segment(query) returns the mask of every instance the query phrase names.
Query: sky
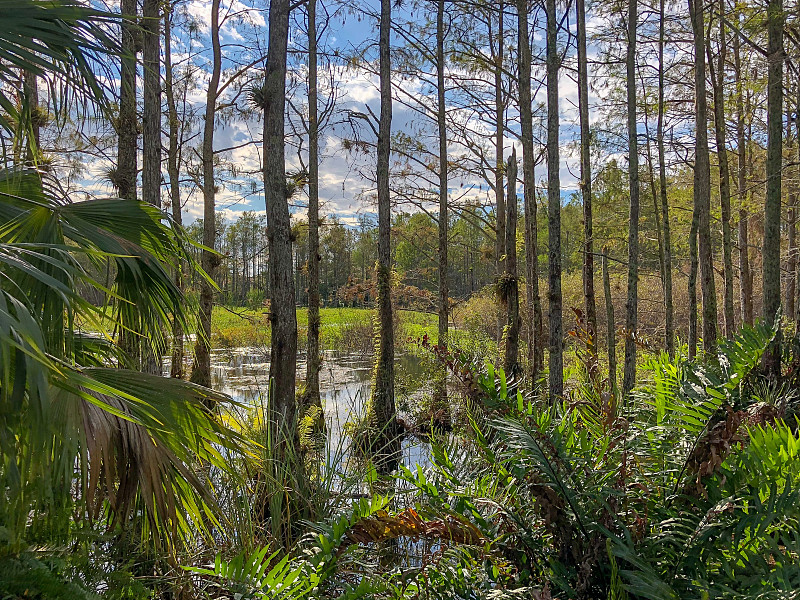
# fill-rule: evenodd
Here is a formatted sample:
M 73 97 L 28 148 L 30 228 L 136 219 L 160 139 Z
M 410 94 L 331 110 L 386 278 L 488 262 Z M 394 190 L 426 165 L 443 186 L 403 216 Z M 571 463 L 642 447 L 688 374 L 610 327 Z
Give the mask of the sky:
M 349 152 L 343 148 L 343 138 L 352 136 L 351 120 L 364 126 L 364 119 L 347 119 L 348 113 L 379 114 L 378 78 L 366 69 L 348 68 L 340 64 L 332 69 L 337 91 L 336 108 L 321 138 L 320 193 L 323 214 L 336 216 L 345 224 L 356 225 L 360 215 L 372 216 L 370 175 L 374 170 L 374 155 Z M 217 208 L 229 221 L 245 210 L 264 211 L 263 189 L 259 172 L 261 148 L 251 142 L 261 138 L 261 124 L 256 113 L 245 116 L 226 117 L 215 128 L 215 149 L 233 148 L 222 154 L 225 162 L 235 167 L 236 173 L 220 173 L 218 180 Z M 223 3 L 223 9 L 237 13 L 223 24 L 221 39 L 227 67 L 231 68 L 264 54 L 267 43 L 267 20 L 265 11 L 250 8 L 239 0 Z M 208 39 L 211 1 L 189 0 L 184 8 L 198 26 L 195 39 L 189 44 L 186 34 L 175 36 L 172 47 L 173 61 L 178 64 L 191 63 L 199 67 L 194 76 L 194 88 L 187 93 L 187 103 L 201 115 L 204 107 L 210 55 Z M 367 47 L 366 58 L 375 61 L 377 53 L 373 41 L 377 34 L 377 21 L 346 6 L 332 18 L 321 42 L 327 50 L 339 49 L 339 58 Z M 561 175 L 562 196 L 565 200 L 577 190 L 578 159 L 576 141 L 578 137 L 577 86 L 563 70 L 559 82 L 561 129 Z M 290 27 L 290 75 L 288 87 L 292 105 L 302 112 L 305 101 L 305 36 L 301 9 L 294 12 Z M 451 195 L 488 202 L 491 194 L 485 183 L 475 178 L 459 178 L 451 181 Z M 424 118 L 396 100 L 393 111 L 393 132 L 417 133 Z M 202 195 L 196 183 L 184 182 L 182 193 L 185 204 L 183 214 L 187 224 L 202 216 Z M 86 169 L 83 185 L 92 192 L 103 193 L 102 175 L 109 167 L 110 160 L 94 160 Z M 397 98 L 422 98 L 423 82 L 410 78 L 394 77 L 403 92 L 394 92 Z M 407 3 L 393 15 L 399 21 L 423 16 Z M 301 168 L 295 147 L 287 147 L 287 171 Z M 504 141 L 506 157 L 515 144 L 521 161 L 521 143 L 509 132 Z M 293 214 L 299 219 L 305 214 L 305 196 L 301 195 L 294 201 Z M 591 86 L 590 107 L 597 107 L 602 101 L 594 88 L 600 87 L 595 80 Z M 534 84 L 534 105 L 544 103 L 546 90 Z M 473 120 L 474 129 L 483 131 L 488 139 L 495 134 L 488 127 Z M 245 72 L 244 78 L 257 77 L 264 65 L 256 65 Z M 605 26 L 601 19 L 589 18 L 588 30 Z M 534 28 L 533 45 L 543 45 L 541 30 Z M 451 143 L 450 151 L 454 156 L 464 149 Z M 393 48 L 403 42 L 395 32 L 392 38 Z M 546 175 L 540 163 L 536 179 L 541 181 Z M 373 135 L 362 126 L 363 139 L 375 139 Z M 508 43 L 515 45 L 516 31 L 510 30 Z M 199 121 L 192 125 L 195 135 L 202 128 Z M 199 148 L 200 138 L 196 135 L 191 144 Z M 507 115 L 513 119 L 517 114 L 512 106 Z M 594 119 L 600 119 L 598 110 L 591 110 Z M 436 133 L 432 127 L 424 127 L 428 134 Z M 590 60 L 597 51 L 589 47 Z M 167 178 L 164 172 L 164 197 Z M 239 104 L 246 105 L 243 94 Z M 394 51 L 393 61 L 400 56 Z M 308 148 L 304 142 L 301 153 Z

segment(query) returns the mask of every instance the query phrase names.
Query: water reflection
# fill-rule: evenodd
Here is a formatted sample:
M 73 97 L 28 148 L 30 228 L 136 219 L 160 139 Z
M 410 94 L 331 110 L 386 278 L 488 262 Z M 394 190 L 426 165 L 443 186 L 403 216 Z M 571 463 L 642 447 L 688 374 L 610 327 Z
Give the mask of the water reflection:
M 347 421 L 362 414 L 371 390 L 372 359 L 363 355 L 344 355 L 336 353 L 326 353 L 320 373 L 320 392 L 326 419 L 330 447 L 336 449 L 347 442 L 342 439 Z M 267 397 L 270 362 L 268 350 L 252 347 L 212 350 L 212 387 L 232 397 L 234 401 L 247 406 L 259 405 Z M 411 467 L 430 464 L 430 455 L 428 445 L 409 435 L 402 442 L 402 462 Z M 398 371 L 409 375 L 412 382 L 418 380 L 423 368 L 419 358 L 410 354 L 397 355 L 396 362 Z M 304 379 L 306 366 L 305 359 L 298 360 L 298 380 Z M 403 392 L 411 397 L 420 391 L 418 385 L 412 383 Z M 168 360 L 164 366 L 165 373 L 169 374 Z

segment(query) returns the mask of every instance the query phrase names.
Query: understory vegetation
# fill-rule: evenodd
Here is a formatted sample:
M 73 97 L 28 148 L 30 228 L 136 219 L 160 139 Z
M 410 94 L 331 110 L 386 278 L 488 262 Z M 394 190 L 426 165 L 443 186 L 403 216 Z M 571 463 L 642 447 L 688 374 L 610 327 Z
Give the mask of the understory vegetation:
M 456 0 L 329 3 L 318 0 L 119 0 L 0 0 L 0 558 L 1 600 L 800 600 L 800 284 L 798 256 L 800 2 L 707 2 L 635 1 L 591 4 L 589 44 L 585 2 Z M 564 108 L 562 72 L 576 75 L 580 155 L 574 195 L 562 196 Z M 340 218 L 319 212 L 338 202 L 330 183 L 361 208 Z M 339 106 L 337 77 L 349 76 L 359 103 Z M 354 16 L 369 38 L 355 45 L 346 26 Z M 346 176 L 320 172 L 320 163 L 346 162 Z M 589 120 L 589 92 L 598 110 L 602 118 Z M 265 216 L 245 209 L 263 199 Z

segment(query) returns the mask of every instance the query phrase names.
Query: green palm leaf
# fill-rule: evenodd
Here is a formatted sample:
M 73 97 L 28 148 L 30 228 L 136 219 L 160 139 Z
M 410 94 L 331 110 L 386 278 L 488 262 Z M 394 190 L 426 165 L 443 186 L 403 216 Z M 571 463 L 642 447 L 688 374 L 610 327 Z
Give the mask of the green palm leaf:
M 106 518 L 111 526 L 122 525 L 134 514 L 144 529 L 142 538 L 171 547 L 177 540 L 219 525 L 215 503 L 203 471 L 229 468 L 224 456 L 245 446 L 240 437 L 220 424 L 208 406 L 229 400 L 224 396 L 186 382 L 108 367 L 121 358 L 124 349 L 114 342 L 120 332 L 135 331 L 157 353 L 166 346 L 165 330 L 173 318 L 190 328 L 192 312 L 165 267 L 180 259 L 193 263 L 184 233 L 151 206 L 129 201 L 101 200 L 76 203 L 54 194 L 56 188 L 35 171 L 0 172 L 0 218 L 0 491 L 0 526 L 8 531 L 11 551 L 24 549 L 26 531 L 66 514 L 56 508 L 73 505 L 72 512 L 86 519 Z M 77 294 L 80 287 L 93 287 L 106 295 L 106 306 L 94 306 Z M 108 288 L 96 282 L 89 270 L 109 264 L 114 275 Z M 78 330 L 76 322 L 93 330 L 90 336 Z
M 43 77 L 50 87 L 54 99 L 65 99 L 68 92 L 74 92 L 83 100 L 89 99 L 100 104 L 106 104 L 106 96 L 98 74 L 105 71 L 103 57 L 118 50 L 111 26 L 120 19 L 118 15 L 94 9 L 75 0 L 0 0 L 0 18 L 4 26 L 0 32 L 0 84 L 15 87 L 19 79 L 19 71 L 27 71 Z M 21 114 L 11 97 L 0 93 L 0 128 L 13 132 Z

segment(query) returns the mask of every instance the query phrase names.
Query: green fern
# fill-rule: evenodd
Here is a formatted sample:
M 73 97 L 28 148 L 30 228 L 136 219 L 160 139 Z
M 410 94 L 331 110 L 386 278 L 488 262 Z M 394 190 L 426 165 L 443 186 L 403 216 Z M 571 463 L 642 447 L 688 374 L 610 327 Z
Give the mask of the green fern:
M 267 598 L 271 600 L 298 600 L 307 596 L 318 583 L 318 576 L 312 572 L 304 571 L 304 564 L 297 565 L 291 562 L 288 555 L 278 558 L 280 550 L 267 556 L 269 548 L 265 547 L 250 553 L 245 552 L 238 554 L 231 560 L 222 559 L 221 554 L 217 554 L 213 568 L 185 567 L 188 571 L 216 579 L 220 588 L 234 593 L 241 598 Z
M 25 553 L 15 557 L 7 557 L 0 559 L 0 598 L 36 598 L 42 600 L 98 600 L 98 596 L 84 589 L 74 582 L 69 580 L 52 565 L 37 558 L 33 555 Z

